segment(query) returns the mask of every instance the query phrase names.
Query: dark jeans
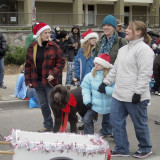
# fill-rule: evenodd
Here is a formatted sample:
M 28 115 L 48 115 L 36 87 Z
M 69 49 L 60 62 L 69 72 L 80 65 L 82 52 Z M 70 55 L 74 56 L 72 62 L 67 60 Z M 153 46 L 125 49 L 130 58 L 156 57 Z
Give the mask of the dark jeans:
M 0 85 L 3 85 L 4 81 L 3 83 L 4 77 L 4 57 L 0 59 Z
M 34 88 L 29 88 L 28 90 L 27 88 L 26 97 L 29 98 L 34 97 L 38 105 L 39 103 L 39 102 L 37 94 Z
M 102 129 L 98 132 L 101 133 L 103 135 L 112 135 L 112 127 L 110 123 L 110 113 L 106 114 L 104 114 L 102 120 Z
M 83 118 L 84 126 L 84 134 L 94 134 L 94 129 L 93 120 L 97 113 L 91 109 L 89 109 Z
M 139 150 L 143 152 L 150 152 L 152 147 L 152 145 L 150 139 L 150 134 L 148 125 L 147 120 L 147 106 L 149 101 L 147 100 L 141 102 L 137 104 L 134 104 L 130 102 L 126 102 L 120 101 L 114 98 L 112 98 L 111 108 L 110 115 L 110 121 L 112 126 L 114 138 L 116 145 L 114 149 L 115 150 L 120 153 L 129 153 L 129 145 L 127 133 L 126 128 L 126 119 L 129 114 L 131 118 L 134 125 L 134 127 L 137 139 L 139 143 L 138 145 L 139 147 L 138 151 Z
M 39 101 L 42 113 L 44 120 L 43 124 L 45 128 L 53 128 L 53 120 L 51 116 L 51 111 L 49 105 L 50 100 L 50 96 L 49 95 L 52 88 L 49 86 L 42 86 L 42 84 L 43 83 L 39 82 L 39 87 L 35 89 L 38 96 Z

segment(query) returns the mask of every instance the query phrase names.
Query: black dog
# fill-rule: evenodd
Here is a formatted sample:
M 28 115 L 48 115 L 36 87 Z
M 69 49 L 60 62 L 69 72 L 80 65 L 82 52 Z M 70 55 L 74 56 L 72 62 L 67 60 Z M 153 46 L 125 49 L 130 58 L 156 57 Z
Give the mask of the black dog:
M 67 103 L 71 101 L 70 110 L 70 112 L 68 116 L 68 120 L 70 123 L 70 132 L 78 133 L 77 132 L 77 125 L 78 119 L 76 113 L 78 112 L 81 117 L 84 117 L 85 113 L 86 115 L 87 110 L 86 106 L 83 103 L 81 87 L 77 87 L 77 88 L 70 91 L 62 85 L 56 85 L 52 90 L 50 94 L 50 99 L 51 101 L 50 106 L 53 112 L 55 118 L 55 122 L 53 130 L 53 132 L 57 132 L 61 130 L 60 129 L 61 124 L 64 124 L 64 118 L 61 118 L 65 116 L 65 114 L 63 111 L 64 108 L 65 110 L 66 105 L 70 103 Z M 74 106 L 72 105 L 72 101 L 76 100 L 76 106 Z M 73 98 L 74 97 L 75 99 L 70 101 L 71 93 Z

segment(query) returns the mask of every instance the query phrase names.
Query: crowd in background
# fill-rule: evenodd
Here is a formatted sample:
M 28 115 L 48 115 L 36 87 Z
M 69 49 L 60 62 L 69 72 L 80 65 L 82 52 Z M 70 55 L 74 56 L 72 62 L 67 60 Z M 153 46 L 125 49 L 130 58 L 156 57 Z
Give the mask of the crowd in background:
M 147 108 L 150 98 L 150 92 L 160 96 L 160 39 L 158 35 L 147 29 L 145 23 L 141 21 L 136 21 L 130 22 L 129 26 L 123 32 L 123 23 L 112 15 L 108 15 L 104 19 L 102 23 L 103 34 L 100 36 L 91 29 L 81 34 L 80 29 L 78 25 L 73 25 L 70 31 L 62 30 L 58 27 L 53 27 L 52 32 L 50 26 L 43 22 L 36 23 L 33 27 L 33 32 L 26 39 L 26 58 L 25 69 L 18 75 L 15 95 L 23 99 L 30 96 L 28 91 L 31 91 L 37 102 L 40 106 L 44 120 L 43 127 L 37 130 L 40 132 L 52 131 L 54 123 L 49 105 L 50 100 L 49 95 L 52 88 L 58 84 L 62 84 L 62 73 L 66 62 L 67 66 L 65 87 L 70 90 L 71 85 L 77 86 L 81 86 L 82 90 L 83 102 L 88 110 L 86 114 L 83 118 L 84 128 L 84 134 L 94 134 L 94 124 L 93 126 L 94 117 L 101 113 L 103 116 L 101 123 L 102 127 L 97 135 L 101 137 L 112 136 L 115 141 L 115 147 L 111 152 L 112 156 L 130 156 L 129 145 L 126 128 L 126 119 L 129 114 L 135 127 L 135 131 L 139 144 L 138 149 L 133 156 L 137 158 L 143 158 L 152 154 L 152 145 L 150 139 L 150 134 L 147 121 Z M 4 72 L 4 68 L 5 42 L 4 37 L 0 35 L 0 88 L 6 88 L 3 82 Z M 23 79 L 22 86 L 24 87 L 23 92 L 19 93 L 20 89 L 19 85 L 21 76 Z M 157 119 L 154 123 L 160 124 Z M 23 97 L 19 94 L 23 93 Z

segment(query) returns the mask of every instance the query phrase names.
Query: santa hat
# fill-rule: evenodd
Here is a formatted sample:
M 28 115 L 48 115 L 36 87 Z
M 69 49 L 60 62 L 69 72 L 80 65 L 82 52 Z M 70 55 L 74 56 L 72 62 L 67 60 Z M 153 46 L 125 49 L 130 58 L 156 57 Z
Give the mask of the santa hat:
M 104 53 L 100 54 L 97 58 L 96 56 L 94 60 L 94 65 L 96 63 L 101 65 L 105 68 L 112 68 L 111 59 L 110 61 L 110 56 L 108 54 Z
M 89 30 L 83 33 L 82 35 L 81 44 L 86 42 L 91 38 L 96 38 L 98 41 L 98 35 L 95 31 L 94 33 L 90 28 Z
M 35 39 L 39 38 L 38 37 L 44 30 L 49 29 L 51 30 L 51 27 L 45 23 L 40 23 L 36 25 L 33 29 L 33 35 L 34 33 L 33 38 Z
M 157 47 L 158 46 L 154 43 L 153 45 L 152 43 L 152 48 L 155 50 Z

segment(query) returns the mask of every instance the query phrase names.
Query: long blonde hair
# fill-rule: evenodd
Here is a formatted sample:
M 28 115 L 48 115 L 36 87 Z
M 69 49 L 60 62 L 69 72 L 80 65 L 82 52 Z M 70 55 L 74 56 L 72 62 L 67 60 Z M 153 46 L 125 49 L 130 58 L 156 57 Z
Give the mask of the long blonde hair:
M 40 34 L 37 39 L 37 41 L 38 45 L 42 47 L 42 43 L 41 36 Z M 52 40 L 49 36 L 49 41 L 53 41 Z
M 104 71 L 103 74 L 103 79 L 101 80 L 105 80 L 104 79 L 109 72 L 111 70 L 107 68 L 104 68 L 103 71 Z M 97 70 L 94 68 L 92 72 L 92 77 L 93 75 L 94 79 L 97 73 Z
M 19 69 L 19 73 L 24 73 L 25 67 L 25 63 L 21 65 Z
M 85 59 L 89 59 L 92 55 L 92 52 L 96 45 L 95 43 L 95 45 L 91 45 L 90 43 L 90 39 L 88 40 L 83 44 L 82 45 L 83 52 L 85 57 L 87 58 Z
M 133 32 L 133 34 L 135 30 L 140 30 L 141 32 L 141 37 L 144 37 L 144 42 L 150 46 L 151 44 L 151 38 L 147 33 L 147 29 L 146 24 L 142 21 L 133 21 L 129 23 L 129 25 L 131 28 L 131 29 Z

